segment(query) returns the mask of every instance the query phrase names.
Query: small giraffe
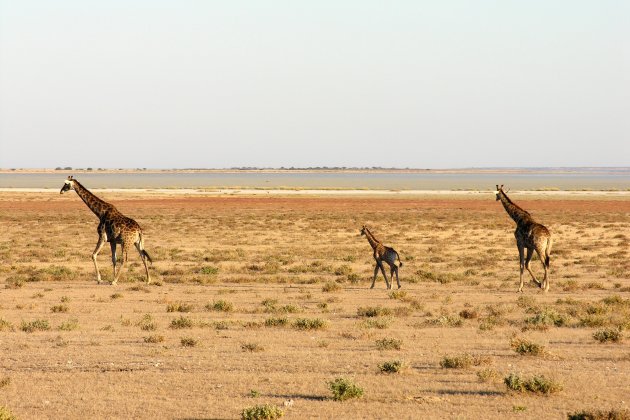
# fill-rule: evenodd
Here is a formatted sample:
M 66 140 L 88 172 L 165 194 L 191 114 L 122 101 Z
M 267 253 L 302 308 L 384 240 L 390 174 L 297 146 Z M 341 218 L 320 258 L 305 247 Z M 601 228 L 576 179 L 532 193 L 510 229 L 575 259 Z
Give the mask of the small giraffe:
M 112 205 L 102 200 L 92 193 L 71 176 L 69 176 L 61 189 L 60 194 L 73 189 L 98 218 L 100 222 L 97 229 L 99 236 L 98 242 L 92 256 L 96 271 L 97 283 L 101 283 L 101 277 L 97 262 L 97 256 L 106 241 L 110 243 L 113 267 L 113 276 L 112 285 L 116 284 L 127 259 L 128 246 L 134 244 L 139 253 L 145 268 L 148 285 L 151 281 L 146 260 L 152 263 L 152 259 L 144 248 L 142 230 L 136 221 L 123 215 Z M 116 245 L 121 243 L 122 261 L 118 271 L 116 271 Z
M 387 289 L 391 289 L 392 285 L 388 281 L 383 265 L 383 261 L 387 263 L 390 267 L 390 277 L 393 285 L 393 275 L 396 275 L 397 284 L 399 289 L 401 288 L 398 273 L 398 268 L 403 266 L 398 253 L 393 248 L 385 246 L 379 241 L 374 236 L 367 227 L 363 224 L 360 234 L 365 235 L 373 250 L 373 256 L 376 262 L 373 280 L 371 288 L 374 288 L 376 278 L 380 269 L 386 281 Z M 399 263 L 397 267 L 395 263 L 397 259 Z
M 496 185 L 497 191 L 495 192 L 497 201 L 501 201 L 504 208 L 517 225 L 514 233 L 516 240 L 519 253 L 520 265 L 520 284 L 518 292 L 522 292 L 524 283 L 523 278 L 524 269 L 527 269 L 534 282 L 546 292 L 549 290 L 549 285 L 548 274 L 552 244 L 552 239 L 549 230 L 544 226 L 534 221 L 532 215 L 512 202 L 503 190 L 503 186 Z M 542 282 L 538 281 L 532 272 L 529 265 L 534 251 L 535 250 L 544 268 L 544 277 Z M 527 253 L 526 258 L 523 254 L 526 247 Z

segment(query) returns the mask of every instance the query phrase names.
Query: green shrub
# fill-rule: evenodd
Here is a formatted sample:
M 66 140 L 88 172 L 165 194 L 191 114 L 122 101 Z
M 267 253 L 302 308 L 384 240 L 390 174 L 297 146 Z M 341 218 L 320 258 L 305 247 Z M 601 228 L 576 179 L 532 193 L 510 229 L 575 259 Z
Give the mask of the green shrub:
M 189 318 L 182 316 L 178 317 L 180 318 L 176 318 L 171 321 L 170 328 L 175 329 L 193 328 L 193 321 Z
M 401 300 L 405 300 L 407 296 L 407 292 L 398 290 L 399 291 L 393 291 L 388 294 L 388 297 L 391 299 Z
M 440 366 L 443 368 L 452 369 L 463 369 L 468 368 L 471 366 L 478 366 L 489 363 L 490 359 L 487 357 L 465 353 L 464 354 L 452 356 L 444 356 L 440 362 Z
M 341 286 L 337 283 L 333 281 L 329 281 L 322 287 L 322 291 L 327 293 L 334 292 L 341 290 Z
M 198 341 L 190 337 L 183 337 L 185 338 L 181 338 L 180 342 L 182 347 L 195 347 L 198 343 Z
M 0 332 L 5 331 L 14 331 L 14 329 L 13 325 L 9 322 L 1 318 L 0 319 Z
M 279 407 L 269 404 L 265 404 L 245 408 L 241 414 L 241 420 L 272 420 L 280 418 L 284 415 L 283 411 Z
M 597 340 L 601 343 L 614 342 L 620 342 L 622 339 L 622 333 L 620 329 L 606 328 L 608 329 L 602 329 L 597 331 L 593 334 L 593 338 Z
M 174 302 L 176 303 L 171 303 L 167 305 L 167 312 L 180 312 L 184 313 L 192 311 L 193 307 L 193 305 L 180 302 Z
M 3 406 L 0 405 L 0 420 L 17 420 L 17 416 L 16 418 L 7 407 Z
M 62 323 L 58 328 L 59 330 L 64 331 L 71 331 L 75 330 L 79 328 L 79 323 L 77 319 L 72 319 Z
M 363 396 L 364 390 L 356 384 L 351 379 L 345 378 L 336 378 L 335 380 L 328 382 L 328 386 L 331 391 L 333 395 L 333 399 L 338 401 L 342 401 L 353 398 L 359 398 Z
M 390 318 L 372 318 L 364 320 L 363 325 L 366 328 L 384 329 L 388 328 L 392 321 L 392 319 Z
M 68 312 L 69 309 L 67 305 L 61 304 L 59 305 L 55 305 L 51 307 L 51 312 L 55 313 L 59 313 L 64 312 L 62 313 Z
M 39 319 L 29 322 L 22 321 L 20 329 L 25 332 L 30 333 L 37 331 L 45 331 L 50 330 L 50 326 L 47 320 L 40 320 Z
M 140 327 L 141 330 L 146 331 L 152 331 L 156 329 L 157 327 L 153 320 L 152 316 L 149 314 L 145 314 L 136 324 L 136 326 Z
M 558 327 L 562 326 L 566 324 L 566 320 L 565 316 L 560 314 L 553 309 L 549 308 L 545 308 L 539 311 L 532 317 L 527 318 L 524 323 L 534 326 L 554 326 Z
M 479 370 L 477 373 L 477 377 L 480 383 L 481 382 L 490 382 L 495 380 L 499 377 L 499 373 L 495 370 L 490 368 L 486 368 Z
M 513 349 L 518 353 L 522 355 L 526 355 L 537 356 L 545 354 L 545 348 L 541 345 L 528 340 L 527 339 L 515 337 L 511 340 L 510 344 Z
M 327 321 L 320 318 L 297 318 L 293 323 L 293 327 L 300 330 L 312 330 L 323 329 L 327 327 Z
M 206 307 L 207 310 L 211 310 L 223 312 L 231 312 L 233 309 L 233 304 L 230 302 L 223 300 L 216 300 L 211 304 L 207 304 Z
M 217 267 L 211 266 L 204 266 L 199 270 L 200 274 L 209 275 L 214 275 L 218 274 L 219 270 Z
M 376 340 L 376 345 L 379 350 L 400 350 L 402 345 L 402 340 L 398 339 L 390 338 L 384 338 L 382 339 Z
M 359 307 L 357 310 L 357 315 L 360 317 L 373 317 L 391 315 L 392 311 L 388 308 L 384 308 L 380 306 L 375 307 Z
M 404 363 L 402 361 L 398 360 L 393 360 L 395 361 L 384 362 L 384 363 L 379 365 L 379 368 L 381 372 L 386 373 L 397 373 L 401 371 L 404 367 Z
M 270 327 L 278 327 L 285 326 L 289 323 L 288 318 L 284 317 L 273 317 L 265 320 L 265 326 Z
M 508 389 L 517 392 L 528 392 L 546 394 L 554 393 L 563 390 L 563 385 L 542 375 L 536 375 L 530 378 L 522 378 L 519 374 L 511 373 L 503 380 Z

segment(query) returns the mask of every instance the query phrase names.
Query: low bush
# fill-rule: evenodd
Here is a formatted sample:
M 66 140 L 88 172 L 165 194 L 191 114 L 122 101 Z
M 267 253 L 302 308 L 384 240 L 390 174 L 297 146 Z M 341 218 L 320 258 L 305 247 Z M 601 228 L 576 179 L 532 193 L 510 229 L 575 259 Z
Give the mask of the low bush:
M 241 413 L 241 420 L 274 420 L 280 418 L 284 415 L 283 411 L 278 407 L 274 405 L 268 404 L 263 404 L 245 408 Z
M 333 395 L 333 399 L 338 401 L 342 401 L 354 398 L 359 398 L 363 396 L 364 390 L 350 379 L 346 378 L 336 378 L 335 380 L 328 382 L 328 386 L 331 391 Z

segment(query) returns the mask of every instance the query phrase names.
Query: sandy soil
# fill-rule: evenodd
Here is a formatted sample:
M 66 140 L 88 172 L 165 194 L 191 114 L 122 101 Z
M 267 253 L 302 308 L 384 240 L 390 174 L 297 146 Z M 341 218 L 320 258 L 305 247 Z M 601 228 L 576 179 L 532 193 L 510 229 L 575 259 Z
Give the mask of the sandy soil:
M 144 286 L 142 267 L 134 250 L 117 287 L 96 284 L 90 256 L 96 242 L 97 220 L 76 195 L 0 192 L 0 404 L 21 418 L 238 418 L 245 407 L 268 403 L 282 407 L 287 418 L 494 418 L 498 417 L 561 418 L 578 409 L 624 409 L 630 402 L 630 262 L 630 199 L 512 196 L 553 231 L 551 292 L 543 295 L 528 278 L 524 294 L 517 294 L 518 266 L 512 222 L 493 198 L 460 196 L 401 198 L 363 197 L 264 197 L 140 195 L 128 192 L 105 192 L 101 195 L 144 226 L 147 249 L 154 259 L 152 285 Z M 368 223 L 380 239 L 400 252 L 404 264 L 400 271 L 404 294 L 389 294 L 381 277 L 370 291 L 373 262 L 369 245 L 358 233 L 362 223 Z M 563 387 L 561 391 L 547 395 L 508 391 L 502 380 L 510 373 L 547 376 Z M 337 377 L 351 378 L 364 389 L 364 397 L 337 403 L 326 384 Z M 511 344 L 520 337 L 545 347 L 542 355 L 520 355 Z M 468 353 L 478 364 L 459 369 L 442 368 L 443 358 Z M 625 341 L 601 343 L 592 337 L 599 330 L 620 328 Z M 380 373 L 379 364 L 400 359 L 405 367 L 399 374 Z M 111 279 L 110 251 L 104 249 L 98 259 L 104 278 Z M 323 321 L 323 328 L 306 330 L 295 327 L 299 319 Z M 387 349 L 377 340 L 399 340 L 400 349 Z M 38 319 L 43 330 L 27 332 Z M 533 270 L 540 275 L 540 263 L 534 262 Z M 366 317 L 369 308 L 378 316 Z

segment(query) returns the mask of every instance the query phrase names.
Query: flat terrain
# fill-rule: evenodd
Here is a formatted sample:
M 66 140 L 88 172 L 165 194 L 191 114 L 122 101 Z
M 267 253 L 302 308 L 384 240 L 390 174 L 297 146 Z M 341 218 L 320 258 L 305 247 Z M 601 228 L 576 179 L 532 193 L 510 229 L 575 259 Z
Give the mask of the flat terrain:
M 20 418 L 238 418 L 243 408 L 268 403 L 281 407 L 286 418 L 566 418 L 567 413 L 583 409 L 625 409 L 630 402 L 630 198 L 541 198 L 511 194 L 511 198 L 549 227 L 554 237 L 550 293 L 544 294 L 528 279 L 523 293 L 518 295 L 518 257 L 513 235 L 514 224 L 492 195 L 403 198 L 353 197 L 194 197 L 105 193 L 100 195 L 144 227 L 146 248 L 153 258 L 151 286 L 143 285 L 144 270 L 134 248 L 118 285 L 96 284 L 91 255 L 97 240 L 97 220 L 75 193 L 0 193 L 0 404 Z M 370 291 L 373 268 L 371 249 L 359 230 L 365 222 L 386 245 L 392 246 L 402 255 L 401 294 L 386 290 L 382 276 Z M 539 374 L 562 389 L 549 394 L 509 391 L 503 381 L 511 372 L 526 378 Z M 365 390 L 362 398 L 335 402 L 326 383 L 340 377 L 350 378 Z M 104 279 L 112 279 L 109 247 L 104 247 L 98 259 Z M 599 342 L 592 335 L 622 328 L 622 341 Z M 399 373 L 381 373 L 380 364 L 402 360 L 403 368 Z M 532 263 L 534 273 L 543 274 L 539 260 Z

